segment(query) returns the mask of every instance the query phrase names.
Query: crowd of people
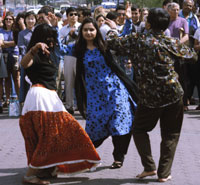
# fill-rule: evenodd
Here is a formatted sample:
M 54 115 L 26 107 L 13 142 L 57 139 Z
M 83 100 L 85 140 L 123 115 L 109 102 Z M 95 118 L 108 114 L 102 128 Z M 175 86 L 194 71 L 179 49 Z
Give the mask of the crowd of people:
M 162 8 L 140 8 L 135 4 L 118 5 L 115 10 L 107 10 L 100 6 L 95 9 L 93 14 L 88 8 L 78 8 L 70 7 L 64 12 L 54 14 L 54 7 L 45 6 L 40 9 L 37 15 L 31 11 L 18 13 L 16 19 L 10 11 L 3 18 L 3 24 L 0 33 L 1 60 L 0 71 L 7 71 L 0 74 L 0 113 L 8 106 L 12 95 L 15 91 L 21 107 L 20 125 L 21 131 L 24 138 L 29 168 L 23 180 L 25 183 L 40 184 L 47 184 L 51 183 L 42 178 L 56 177 L 58 172 L 69 173 L 80 172 L 97 166 L 100 162 L 100 158 L 96 150 L 108 137 L 112 136 L 114 162 L 110 165 L 111 169 L 122 168 L 132 135 L 144 169 L 136 178 L 143 178 L 157 174 L 159 182 L 165 182 L 171 179 L 171 170 L 174 157 L 181 131 L 184 111 L 188 111 L 188 106 L 193 101 L 193 90 L 197 87 L 199 101 L 196 110 L 200 110 L 200 64 L 197 53 L 200 49 L 200 26 L 197 9 L 193 0 L 184 0 L 182 7 L 174 0 L 164 0 Z M 160 160 L 157 168 L 152 156 L 150 142 L 148 134 L 156 125 L 160 120 L 161 134 L 161 149 Z M 73 116 L 76 108 L 87 122 L 84 130 Z M 61 84 L 64 80 L 64 88 Z

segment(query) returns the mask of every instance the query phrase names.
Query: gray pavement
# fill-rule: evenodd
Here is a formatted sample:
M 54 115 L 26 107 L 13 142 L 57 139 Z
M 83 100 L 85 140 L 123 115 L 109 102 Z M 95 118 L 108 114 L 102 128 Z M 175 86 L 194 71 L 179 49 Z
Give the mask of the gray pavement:
M 132 139 L 130 145 L 129 150 L 124 163 L 124 166 L 120 169 L 111 170 L 109 167 L 113 161 L 112 154 L 113 146 L 112 148 L 111 138 L 108 138 L 97 150 L 99 153 L 102 160 L 102 165 L 98 167 L 96 171 L 92 172 L 87 172 L 71 176 L 59 175 L 58 179 L 50 180 L 52 185 L 126 185 L 134 184 L 141 185 L 147 184 L 152 185 L 160 184 L 157 181 L 156 176 L 142 180 L 138 180 L 134 177 L 143 170 L 139 157 Z M 175 157 L 172 169 L 172 180 L 165 183 L 165 185 L 200 185 L 200 111 L 191 110 L 185 113 L 182 132 Z M 6 112 L 0 115 L 0 185 L 21 185 L 21 180 L 27 169 L 27 164 L 24 143 L 19 127 L 19 118 L 9 118 Z M 156 128 L 149 134 L 152 142 L 152 152 L 155 160 L 158 165 L 160 140 L 159 123 Z M 85 121 L 81 119 L 80 115 L 76 112 L 75 116 L 84 128 Z M 190 106 L 190 109 L 194 109 L 194 106 Z

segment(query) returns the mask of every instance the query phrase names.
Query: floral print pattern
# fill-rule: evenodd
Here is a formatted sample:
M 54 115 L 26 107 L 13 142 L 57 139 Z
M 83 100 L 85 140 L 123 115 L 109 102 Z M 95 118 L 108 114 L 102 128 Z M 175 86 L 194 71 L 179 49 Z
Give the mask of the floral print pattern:
M 94 49 L 86 51 L 84 58 L 85 77 L 87 93 L 87 109 L 86 130 L 92 141 L 94 141 L 108 137 L 110 135 L 124 135 L 129 133 L 132 128 L 133 116 L 130 99 L 130 95 L 124 85 L 114 72 L 107 66 L 103 56 L 97 48 Z
M 148 107 L 153 108 L 163 107 L 174 103 L 178 101 L 183 95 L 183 91 L 181 86 L 178 80 L 178 76 L 174 69 L 174 64 L 175 60 L 182 59 L 191 59 L 187 61 L 193 61 L 197 60 L 197 55 L 195 52 L 185 45 L 180 44 L 178 40 L 173 38 L 167 37 L 163 34 L 157 34 L 150 31 L 145 34 L 132 33 L 123 37 L 118 37 L 115 32 L 110 32 L 107 38 L 108 45 L 110 49 L 114 50 L 118 54 L 123 56 L 127 56 L 131 57 L 136 75 L 136 81 L 138 85 L 139 93 L 139 100 L 138 104 L 141 104 Z

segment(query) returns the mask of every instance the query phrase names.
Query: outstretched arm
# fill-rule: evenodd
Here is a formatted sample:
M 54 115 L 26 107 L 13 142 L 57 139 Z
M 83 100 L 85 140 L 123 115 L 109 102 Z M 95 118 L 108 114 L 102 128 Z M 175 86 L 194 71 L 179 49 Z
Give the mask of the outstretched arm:
M 35 55 L 36 55 L 40 48 L 45 54 L 49 55 L 50 54 L 48 50 L 48 46 L 44 43 L 37 43 L 36 45 L 32 47 L 22 59 L 21 62 L 22 67 L 26 69 L 26 68 L 30 67 L 33 63 L 33 59 Z

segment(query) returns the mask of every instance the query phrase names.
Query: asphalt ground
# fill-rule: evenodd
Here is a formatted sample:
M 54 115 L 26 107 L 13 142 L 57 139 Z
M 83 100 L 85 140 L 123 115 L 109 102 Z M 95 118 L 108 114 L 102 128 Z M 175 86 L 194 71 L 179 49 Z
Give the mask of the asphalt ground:
M 161 184 L 157 180 L 157 176 L 150 177 L 139 181 L 135 176 L 143 171 L 139 156 L 132 138 L 125 160 L 123 167 L 119 169 L 109 169 L 109 168 L 113 161 L 112 152 L 113 148 L 110 136 L 97 150 L 102 160 L 101 166 L 97 167 L 96 171 L 90 172 L 86 172 L 74 175 L 59 175 L 57 179 L 51 179 L 51 184 L 56 185 L 129 185 L 131 184 L 142 185 L 146 184 L 153 185 Z M 165 185 L 200 185 L 200 111 L 194 110 L 196 106 L 189 106 L 190 110 L 185 112 L 183 126 L 172 169 L 172 180 L 165 182 Z M 22 137 L 19 126 L 19 118 L 8 117 L 8 112 L 6 111 L 2 114 L 0 114 L 0 185 L 18 185 L 22 184 L 21 181 L 27 169 L 27 162 L 23 137 Z M 157 164 L 159 159 L 160 142 L 161 140 L 160 136 L 159 123 L 158 123 L 155 129 L 150 134 L 153 157 Z M 81 117 L 79 113 L 75 112 L 75 116 L 82 126 L 85 127 L 85 122 Z

